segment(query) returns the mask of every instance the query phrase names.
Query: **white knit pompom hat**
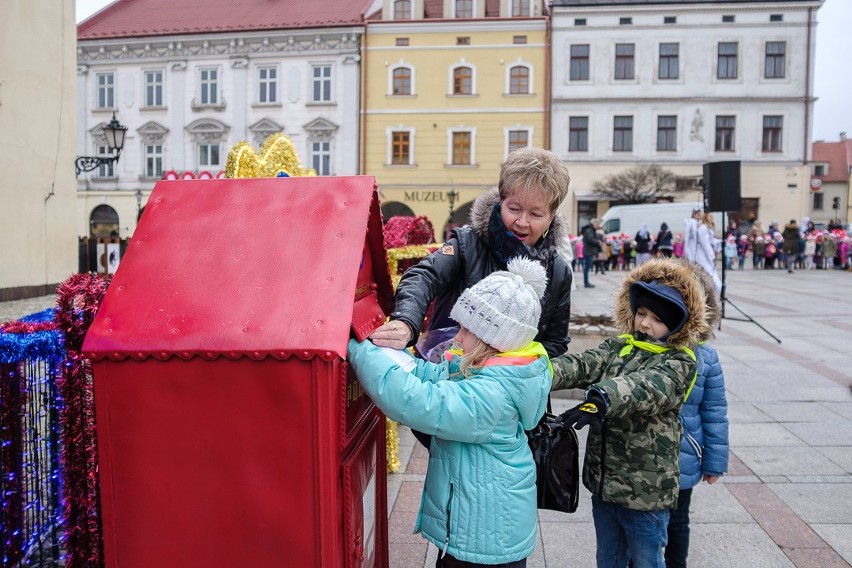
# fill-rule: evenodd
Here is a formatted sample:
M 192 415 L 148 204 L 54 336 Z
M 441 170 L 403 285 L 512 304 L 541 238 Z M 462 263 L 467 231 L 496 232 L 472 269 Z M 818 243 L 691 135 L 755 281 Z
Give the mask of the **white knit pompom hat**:
M 538 333 L 538 324 L 541 313 L 541 301 L 547 282 L 546 270 L 539 262 L 518 256 L 508 262 L 507 271 L 496 271 L 461 293 L 449 316 L 490 346 L 502 352 L 517 350 L 529 344 Z

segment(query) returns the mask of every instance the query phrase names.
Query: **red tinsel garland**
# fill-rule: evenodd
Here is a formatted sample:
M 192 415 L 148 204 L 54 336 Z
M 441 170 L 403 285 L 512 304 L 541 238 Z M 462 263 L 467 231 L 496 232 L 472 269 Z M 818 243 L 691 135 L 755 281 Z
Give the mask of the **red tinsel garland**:
M 389 218 L 383 227 L 385 248 L 396 248 L 408 245 L 419 245 L 428 244 L 434 242 L 434 230 L 432 224 L 426 216 L 420 216 L 416 217 L 408 216 L 395 216 Z
M 23 334 L 27 334 L 42 331 L 48 331 L 57 329 L 57 324 L 54 322 L 34 322 L 13 321 L 1 324 L 0 325 L 0 332 L 6 333 Z
M 64 514 L 66 534 L 66 568 L 98 568 L 103 566 L 102 538 L 95 422 L 94 396 L 91 363 L 81 352 L 84 339 L 98 309 L 109 282 L 109 277 L 98 274 L 74 274 L 60 285 L 57 291 L 57 305 L 56 322 L 64 337 L 67 358 L 58 381 L 58 389 L 64 403 L 60 413 L 61 459 L 63 478 Z

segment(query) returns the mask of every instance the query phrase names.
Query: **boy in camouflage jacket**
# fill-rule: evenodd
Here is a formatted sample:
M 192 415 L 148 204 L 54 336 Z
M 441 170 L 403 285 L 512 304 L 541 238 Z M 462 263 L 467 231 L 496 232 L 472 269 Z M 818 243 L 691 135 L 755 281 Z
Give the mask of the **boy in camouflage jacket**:
M 597 563 L 599 567 L 625 567 L 631 557 L 635 568 L 665 568 L 662 552 L 665 545 L 669 508 L 676 507 L 679 487 L 679 451 L 682 432 L 678 414 L 697 370 L 692 349 L 707 329 L 703 291 L 687 265 L 668 259 L 654 259 L 636 268 L 627 275 L 618 294 L 613 319 L 623 334 L 604 341 L 600 346 L 578 354 L 568 354 L 553 359 L 554 377 L 552 390 L 586 387 L 585 401 L 562 415 L 563 420 L 578 429 L 590 424 L 583 474 L 584 485 L 591 491 L 597 542 Z

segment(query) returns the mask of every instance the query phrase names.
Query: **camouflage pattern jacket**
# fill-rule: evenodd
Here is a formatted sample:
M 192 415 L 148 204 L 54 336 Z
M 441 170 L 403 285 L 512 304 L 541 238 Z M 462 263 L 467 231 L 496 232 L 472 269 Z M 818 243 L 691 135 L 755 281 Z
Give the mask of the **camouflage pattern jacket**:
M 605 340 L 600 346 L 578 354 L 570 354 L 551 359 L 554 369 L 553 389 L 594 387 L 608 399 L 609 405 L 600 434 L 588 433 L 583 474 L 584 486 L 604 500 L 636 510 L 649 511 L 676 506 L 679 487 L 679 453 L 682 431 L 679 412 L 696 371 L 695 355 L 692 350 L 710 330 L 706 320 L 706 296 L 688 263 L 654 259 L 633 270 L 625 277 L 615 301 L 613 320 L 622 335 Z M 630 285 L 637 280 L 658 282 L 675 288 L 681 293 L 689 313 L 686 323 L 662 343 L 633 330 L 633 314 L 629 300 Z

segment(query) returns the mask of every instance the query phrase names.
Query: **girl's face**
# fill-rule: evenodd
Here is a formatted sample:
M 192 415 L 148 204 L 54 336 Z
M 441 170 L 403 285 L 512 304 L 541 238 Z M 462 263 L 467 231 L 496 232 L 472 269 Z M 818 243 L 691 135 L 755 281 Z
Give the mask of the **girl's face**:
M 455 338 L 455 344 L 465 353 L 470 353 L 481 340 L 473 334 L 465 327 L 461 326 Z
M 669 328 L 650 310 L 643 306 L 639 306 L 636 311 L 634 318 L 634 329 L 642 332 L 656 339 L 661 340 L 669 334 Z
M 501 203 L 500 211 L 502 220 L 506 228 L 527 245 L 534 246 L 549 227 L 556 213 L 550 211 L 546 197 L 542 191 L 518 189 L 511 192 L 509 196 Z

